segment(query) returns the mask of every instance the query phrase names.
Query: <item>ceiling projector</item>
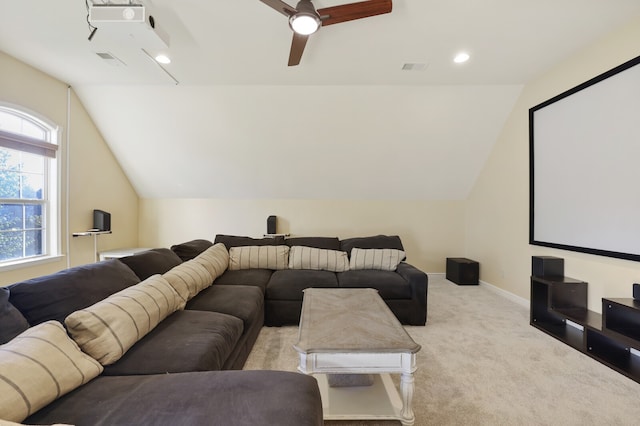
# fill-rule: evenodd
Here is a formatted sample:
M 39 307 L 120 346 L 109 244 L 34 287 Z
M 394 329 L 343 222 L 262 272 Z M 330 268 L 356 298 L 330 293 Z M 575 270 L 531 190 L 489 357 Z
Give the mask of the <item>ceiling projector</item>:
M 98 30 L 95 39 L 100 43 L 131 43 L 145 49 L 166 49 L 169 45 L 169 36 L 159 28 L 154 18 L 143 4 L 101 4 L 89 6 L 89 22 Z
M 118 5 L 102 4 L 100 5 L 92 5 L 89 9 L 89 21 L 93 24 L 97 24 L 107 22 L 145 22 L 145 7 L 140 4 Z

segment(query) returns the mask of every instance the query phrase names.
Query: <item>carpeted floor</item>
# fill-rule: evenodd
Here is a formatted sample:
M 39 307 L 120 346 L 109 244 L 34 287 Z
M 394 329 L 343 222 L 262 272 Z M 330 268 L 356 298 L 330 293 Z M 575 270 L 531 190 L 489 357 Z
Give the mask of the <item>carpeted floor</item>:
M 633 381 L 539 331 L 529 325 L 529 310 L 483 286 L 458 286 L 442 278 L 432 278 L 429 285 L 428 322 L 425 327 L 407 327 L 407 331 L 422 348 L 418 355 L 418 369 L 415 375 L 416 388 L 413 403 L 417 425 L 581 425 L 640 425 L 640 384 Z M 297 354 L 292 347 L 297 337 L 297 327 L 264 327 L 244 369 L 267 369 L 297 371 Z M 398 425 L 400 422 L 324 422 L 331 426 Z

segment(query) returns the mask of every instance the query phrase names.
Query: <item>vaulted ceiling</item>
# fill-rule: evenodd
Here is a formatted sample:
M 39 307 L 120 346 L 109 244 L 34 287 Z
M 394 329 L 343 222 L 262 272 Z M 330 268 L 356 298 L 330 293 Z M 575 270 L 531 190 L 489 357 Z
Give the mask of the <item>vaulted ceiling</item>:
M 286 66 L 292 36 L 286 18 L 258 0 L 140 0 L 155 19 L 157 31 L 168 33 L 171 64 L 160 66 L 146 55 L 156 53 L 123 33 L 99 28 L 90 42 L 86 3 L 81 0 L 0 0 L 0 50 L 72 85 L 141 197 L 427 199 L 462 199 L 466 198 L 524 84 L 554 65 L 640 14 L 638 0 L 448 0 L 394 0 L 392 13 L 326 27 L 311 36 L 299 66 Z M 472 55 L 468 63 L 456 64 L 451 59 L 460 50 Z M 317 9 L 350 1 L 314 0 Z M 419 70 L 403 70 L 403 64 L 419 64 Z

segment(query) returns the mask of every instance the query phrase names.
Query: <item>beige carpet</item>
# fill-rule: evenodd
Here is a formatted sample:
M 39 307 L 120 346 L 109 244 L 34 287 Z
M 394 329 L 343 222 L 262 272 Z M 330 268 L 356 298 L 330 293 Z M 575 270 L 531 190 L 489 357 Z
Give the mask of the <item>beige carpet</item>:
M 422 425 L 633 425 L 640 424 L 640 385 L 530 326 L 528 309 L 482 286 L 458 286 L 440 277 L 430 281 L 428 322 L 425 327 L 407 327 L 408 332 L 423 348 L 418 354 L 414 408 L 417 426 Z M 297 370 L 297 354 L 292 347 L 297 337 L 297 327 L 264 327 L 244 369 Z M 374 425 L 396 425 L 400 422 L 324 422 L 331 426 Z

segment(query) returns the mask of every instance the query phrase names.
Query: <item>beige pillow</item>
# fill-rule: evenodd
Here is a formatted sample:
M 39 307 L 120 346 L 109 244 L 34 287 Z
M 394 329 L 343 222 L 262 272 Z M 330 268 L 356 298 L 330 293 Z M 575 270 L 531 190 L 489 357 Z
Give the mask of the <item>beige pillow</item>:
M 316 248 L 303 246 L 291 246 L 289 253 L 289 269 L 298 269 L 325 270 L 335 272 L 343 272 L 349 270 L 349 260 L 346 252 L 342 251 Z
M 279 245 L 275 246 L 249 246 L 231 247 L 229 251 L 229 270 L 254 269 L 256 268 L 265 269 L 279 270 L 288 268 L 289 247 L 285 245 Z
M 166 272 L 163 276 L 175 290 L 184 304 L 204 289 L 212 285 L 214 278 L 208 270 L 200 263 L 192 259 L 172 268 L 170 271 Z
M 0 426 L 30 426 L 28 425 L 24 425 L 23 423 L 19 423 L 0 419 Z M 51 425 L 49 426 L 73 426 L 73 425 L 58 423 L 56 423 Z
M 155 275 L 142 282 L 118 292 L 99 302 L 87 308 L 72 313 L 65 320 L 65 324 L 72 337 L 83 351 L 104 365 L 112 364 L 118 360 L 139 340 L 152 330 L 166 317 L 177 310 L 183 303 L 171 285 L 161 275 Z
M 75 342 L 69 338 L 63 326 L 58 321 L 49 321 L 30 328 L 0 347 L 0 417 L 9 421 L 20 422 L 32 414 L 61 396 L 90 381 L 103 371 L 103 367 L 96 361 L 80 351 Z
M 398 265 L 405 257 L 405 251 L 394 249 L 369 249 L 353 248 L 351 252 L 350 265 L 350 269 L 355 270 L 366 269 L 370 269 L 391 271 L 395 271 Z
M 228 251 L 223 243 L 217 243 L 206 250 L 192 260 L 195 262 L 200 264 L 205 267 L 212 277 L 212 280 L 214 280 L 225 272 L 229 264 L 229 255 Z

